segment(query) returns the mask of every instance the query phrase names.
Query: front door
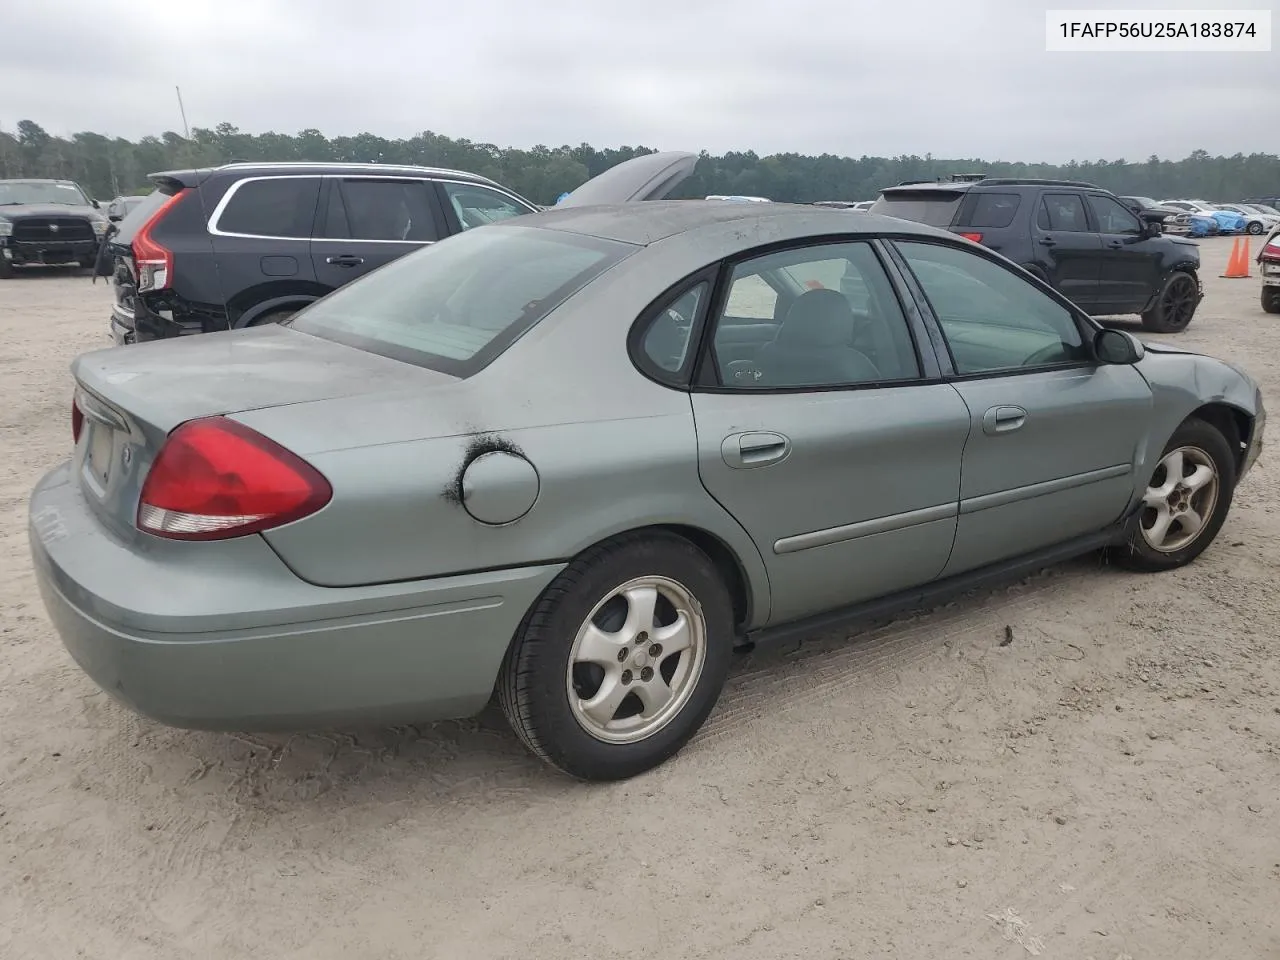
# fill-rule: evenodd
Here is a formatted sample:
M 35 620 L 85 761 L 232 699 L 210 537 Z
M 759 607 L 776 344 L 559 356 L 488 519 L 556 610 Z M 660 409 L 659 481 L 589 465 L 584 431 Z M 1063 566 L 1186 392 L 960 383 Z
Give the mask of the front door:
M 1038 262 L 1045 271 L 1051 286 L 1086 311 L 1092 312 L 1097 305 L 1100 269 L 1101 239 L 1090 225 L 1083 197 L 1080 193 L 1063 191 L 1043 194 L 1033 222 L 1033 238 Z
M 425 180 L 374 176 L 326 177 L 321 203 L 322 212 L 311 248 L 311 257 L 318 281 L 329 289 L 335 289 L 377 268 L 438 239 L 442 234 L 442 220 L 433 185 Z
M 1101 244 L 1098 314 L 1126 314 L 1140 311 L 1159 289 L 1160 271 L 1160 243 L 1147 237 L 1141 222 L 1115 198 L 1102 194 L 1087 194 L 1088 202 L 1099 229 Z
M 924 380 L 915 341 L 878 253 L 867 242 L 846 242 L 772 253 L 734 265 L 727 300 L 716 316 L 699 382 L 709 385 L 692 393 L 699 448 L 699 470 L 704 487 L 746 528 L 766 562 L 771 588 L 771 623 L 782 623 L 927 582 L 943 571 L 954 539 L 962 448 L 969 430 L 969 413 L 952 386 Z
M 967 407 L 971 425 L 963 456 L 957 535 L 945 574 L 956 574 L 1100 531 L 1120 518 L 1131 498 L 1140 446 L 1151 418 L 1152 395 L 1146 381 L 1133 366 L 1096 364 L 1079 320 L 1069 309 L 1001 263 L 953 245 L 899 241 L 896 245 L 921 284 L 949 346 L 955 370 L 952 384 Z

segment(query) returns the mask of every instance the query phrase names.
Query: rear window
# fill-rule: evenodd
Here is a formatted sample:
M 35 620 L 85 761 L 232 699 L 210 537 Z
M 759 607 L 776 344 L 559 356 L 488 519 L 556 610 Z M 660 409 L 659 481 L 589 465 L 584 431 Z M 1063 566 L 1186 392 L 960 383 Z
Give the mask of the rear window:
M 970 195 L 970 200 L 961 216 L 961 223 L 965 226 L 979 228 L 1006 228 L 1012 223 L 1019 206 L 1020 198 L 1018 194 L 976 191 Z
M 638 249 L 630 244 L 523 226 L 497 225 L 462 233 L 398 259 L 359 280 L 339 288 L 295 316 L 290 324 L 296 330 L 460 377 L 469 376 L 489 363 L 526 331 L 599 274 Z
M 125 244 L 131 243 L 135 234 L 169 198 L 174 191 L 167 192 L 163 189 L 156 189 L 141 199 L 117 224 L 117 231 L 113 238 L 114 242 Z
M 883 193 L 872 205 L 869 212 L 927 224 L 938 227 L 950 227 L 960 202 L 964 195 L 964 191 L 928 190 L 894 190 Z

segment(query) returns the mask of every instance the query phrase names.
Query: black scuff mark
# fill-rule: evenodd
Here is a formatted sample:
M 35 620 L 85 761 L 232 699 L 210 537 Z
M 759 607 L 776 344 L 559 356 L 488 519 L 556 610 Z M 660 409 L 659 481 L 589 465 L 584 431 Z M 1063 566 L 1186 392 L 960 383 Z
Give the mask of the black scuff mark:
M 497 433 L 481 433 L 472 437 L 468 443 L 458 468 L 454 475 L 441 492 L 441 496 L 447 501 L 461 506 L 464 500 L 463 491 L 463 480 L 467 469 L 479 457 L 489 453 L 506 453 L 526 460 L 528 459 L 521 447 L 510 439 Z

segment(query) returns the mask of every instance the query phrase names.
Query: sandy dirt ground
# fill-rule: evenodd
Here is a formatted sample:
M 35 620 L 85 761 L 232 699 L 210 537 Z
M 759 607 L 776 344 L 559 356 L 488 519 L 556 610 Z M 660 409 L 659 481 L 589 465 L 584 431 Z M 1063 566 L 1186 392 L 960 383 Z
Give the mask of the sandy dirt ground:
M 69 453 L 70 358 L 105 343 L 108 289 L 83 275 L 40 274 L 0 283 L 0 913 L 0 957 L 113 960 L 399 958 L 961 958 L 1259 958 L 1280 956 L 1280 665 L 1276 664 L 1280 454 L 1272 446 L 1240 491 L 1218 542 L 1191 568 L 1161 577 L 1124 574 L 1089 558 L 853 636 L 827 636 L 744 654 L 709 725 L 677 759 L 633 782 L 600 787 L 568 782 L 528 757 L 493 711 L 469 722 L 288 737 L 232 736 L 170 730 L 139 718 L 98 691 L 65 654 L 46 618 L 30 574 L 25 498 L 37 477 Z M 1219 280 L 1230 241 L 1203 242 L 1207 298 L 1188 333 L 1170 339 L 1242 363 L 1280 398 L 1280 322 L 1258 308 L 1259 280 Z

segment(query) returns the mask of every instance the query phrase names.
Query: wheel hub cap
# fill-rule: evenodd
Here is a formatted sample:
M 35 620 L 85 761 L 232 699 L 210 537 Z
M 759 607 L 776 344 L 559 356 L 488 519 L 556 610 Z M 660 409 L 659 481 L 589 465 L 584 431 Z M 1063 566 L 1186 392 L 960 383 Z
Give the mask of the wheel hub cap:
M 1162 553 L 1171 553 L 1186 548 L 1201 535 L 1212 517 L 1218 501 L 1220 482 L 1216 465 L 1211 457 L 1198 447 L 1184 446 L 1168 452 L 1158 464 L 1143 499 L 1143 508 L 1140 526 L 1144 539 L 1149 546 Z
M 652 576 L 634 579 L 618 587 L 597 604 L 578 631 L 571 649 L 567 674 L 567 692 L 572 713 L 582 728 L 594 738 L 611 743 L 631 743 L 650 737 L 669 723 L 684 708 L 696 687 L 705 659 L 707 645 L 705 623 L 700 604 L 682 584 L 668 578 Z

